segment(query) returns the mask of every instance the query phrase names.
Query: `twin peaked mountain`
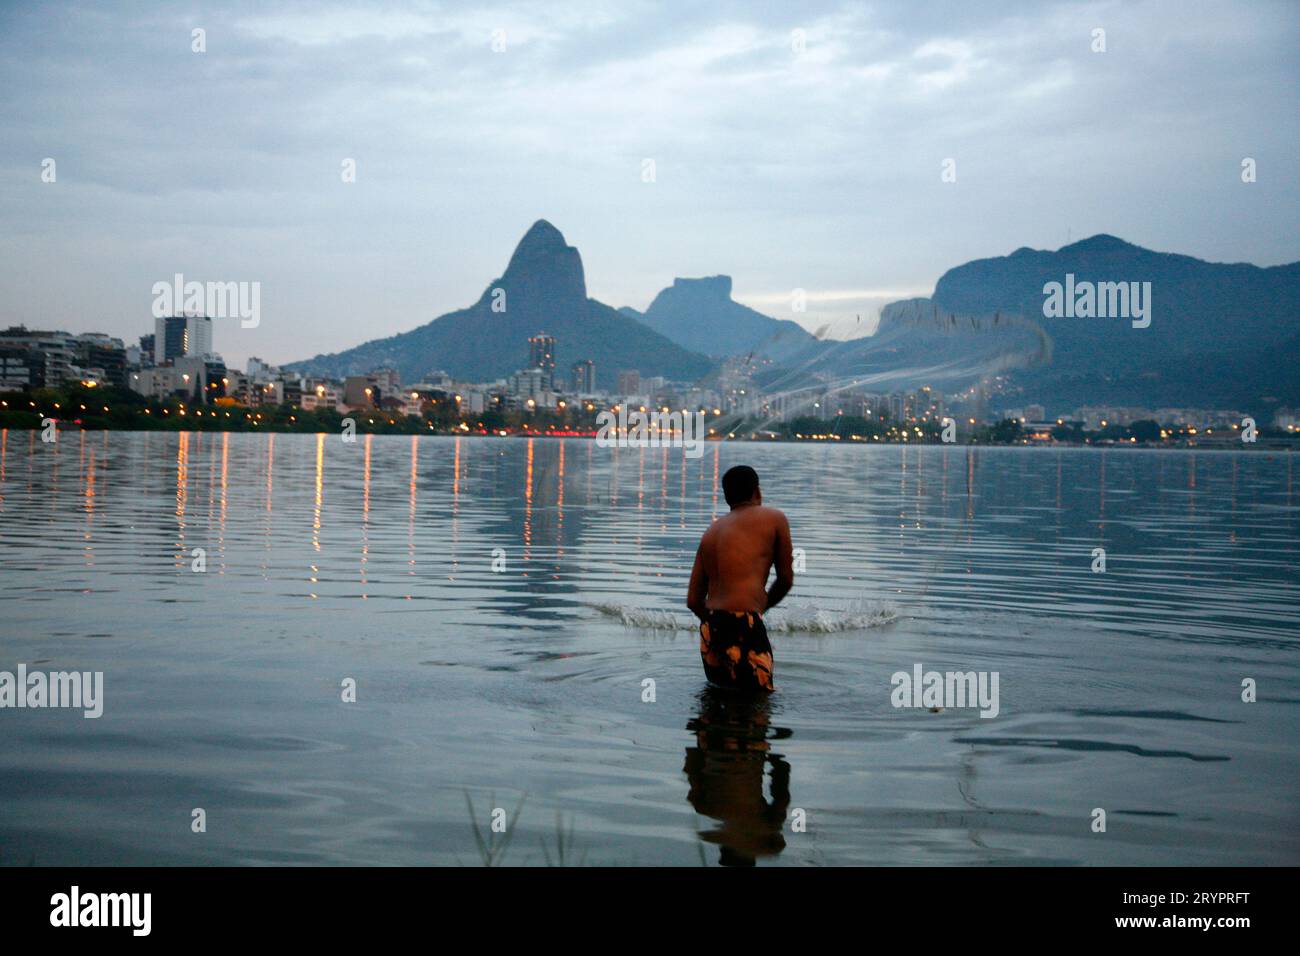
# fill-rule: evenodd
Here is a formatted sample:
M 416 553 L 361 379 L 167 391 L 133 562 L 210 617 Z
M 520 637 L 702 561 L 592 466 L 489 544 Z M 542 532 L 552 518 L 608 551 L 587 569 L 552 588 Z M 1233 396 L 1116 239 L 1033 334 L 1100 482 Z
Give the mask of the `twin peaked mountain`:
M 766 356 L 753 369 L 765 393 L 857 387 L 883 392 L 929 384 L 951 393 L 993 375 L 1006 375 L 1017 404 L 1036 402 L 1061 412 L 1086 404 L 1217 407 L 1266 414 L 1275 406 L 1300 404 L 1300 336 L 1300 262 L 1264 268 L 1244 263 L 1222 264 L 1145 249 L 1101 234 L 1054 251 L 1025 249 L 952 268 L 941 277 L 931 298 L 893 303 L 884 310 L 875 335 L 844 342 L 819 341 L 794 322 L 768 317 L 732 301 L 728 276 L 676 280 L 644 311 L 612 308 L 587 296 L 582 258 L 553 225 L 540 219 L 523 235 L 502 276 L 489 284 L 477 302 L 402 334 L 285 366 L 300 373 L 340 377 L 384 367 L 397 368 L 405 382 L 417 382 L 433 369 L 444 369 L 460 381 L 483 382 L 503 377 L 527 364 L 527 338 L 543 330 L 557 338 L 557 374 L 562 382 L 571 363 L 585 358 L 596 362 L 598 387 L 612 389 L 621 368 L 690 382 L 715 371 L 719 356 Z M 1044 317 L 1043 285 L 1067 278 L 1093 282 L 1150 282 L 1154 301 L 1150 328 L 1134 329 L 1128 320 Z
M 414 330 L 388 338 L 371 341 L 344 352 L 323 355 L 289 366 L 293 371 L 339 377 L 382 367 L 398 368 L 404 382 L 418 382 L 432 369 L 444 369 L 459 380 L 478 382 L 495 380 L 527 365 L 529 337 L 543 331 L 557 338 L 557 378 L 566 382 L 569 365 L 584 358 L 595 361 L 598 387 L 613 389 L 620 369 L 636 369 L 645 374 L 692 381 L 708 374 L 715 364 L 704 355 L 685 348 L 641 321 L 587 296 L 582 260 L 577 249 L 568 245 L 557 228 L 541 219 L 528 230 L 516 248 L 503 275 L 489 284 L 474 305 L 439 317 Z

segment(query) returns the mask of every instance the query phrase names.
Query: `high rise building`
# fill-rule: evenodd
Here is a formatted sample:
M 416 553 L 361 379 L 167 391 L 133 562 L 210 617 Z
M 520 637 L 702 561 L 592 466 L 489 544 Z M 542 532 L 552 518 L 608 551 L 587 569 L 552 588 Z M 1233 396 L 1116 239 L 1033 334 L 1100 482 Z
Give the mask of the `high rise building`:
M 539 333 L 529 338 L 529 367 L 541 369 L 544 374 L 547 388 L 552 389 L 554 384 L 555 354 L 556 341 L 554 337 L 543 332 Z
M 185 352 L 185 328 L 187 319 L 183 316 L 156 317 L 155 322 L 154 344 L 155 350 L 154 361 L 157 366 L 183 356 Z
M 575 394 L 589 394 L 595 392 L 595 362 L 589 358 L 574 363 L 571 368 L 571 381 L 572 389 Z
M 156 317 L 154 337 L 154 362 L 159 365 L 183 356 L 203 356 L 212 352 L 212 320 L 205 316 L 183 316 Z

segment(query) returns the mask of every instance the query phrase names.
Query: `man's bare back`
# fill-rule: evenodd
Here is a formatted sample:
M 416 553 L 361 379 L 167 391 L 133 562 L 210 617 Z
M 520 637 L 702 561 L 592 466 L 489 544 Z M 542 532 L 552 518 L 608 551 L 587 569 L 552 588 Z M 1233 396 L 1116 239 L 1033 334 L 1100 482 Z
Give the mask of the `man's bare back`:
M 784 597 L 793 585 L 793 552 L 788 521 L 780 510 L 763 506 L 757 475 L 749 466 L 736 466 L 723 475 L 723 487 L 731 512 L 715 521 L 703 534 L 694 562 L 686 604 L 700 620 L 701 656 L 706 676 L 712 683 L 728 687 L 769 692 L 773 690 L 774 659 L 761 615 Z M 776 576 L 770 590 L 767 586 L 768 573 L 775 566 Z
M 737 505 L 729 514 L 716 520 L 703 535 L 697 553 L 688 596 L 688 606 L 702 620 L 709 610 L 748 611 L 761 614 L 781 600 L 793 583 L 791 538 L 788 521 L 781 511 L 755 503 Z M 770 593 L 767 589 L 768 575 L 774 565 L 778 571 Z

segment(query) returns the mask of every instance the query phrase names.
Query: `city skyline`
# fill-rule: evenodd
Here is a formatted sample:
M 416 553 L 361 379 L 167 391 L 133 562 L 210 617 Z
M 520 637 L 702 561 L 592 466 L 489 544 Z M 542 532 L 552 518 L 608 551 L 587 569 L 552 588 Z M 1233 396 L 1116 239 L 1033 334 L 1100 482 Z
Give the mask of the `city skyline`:
M 92 427 L 140 427 L 174 412 L 202 421 L 205 406 L 213 419 L 241 415 L 252 424 L 294 426 L 298 413 L 378 414 L 403 430 L 422 425 L 459 434 L 473 421 L 478 434 L 546 434 L 593 437 L 593 419 L 621 410 L 698 412 L 711 417 L 710 437 L 812 440 L 890 441 L 931 440 L 954 441 L 958 435 L 1002 443 L 1233 443 L 1256 422 L 1236 409 L 1178 406 L 1088 405 L 1050 413 L 1038 402 L 1016 407 L 1001 375 L 950 395 L 928 385 L 910 389 L 817 385 L 792 391 L 766 392 L 754 382 L 750 362 L 723 361 L 712 387 L 620 368 L 615 390 L 594 388 L 594 363 L 588 358 L 572 363 L 570 380 L 555 375 L 558 338 L 541 331 L 527 337 L 529 363 L 507 376 L 477 383 L 431 368 L 416 381 L 403 382 L 398 371 L 387 366 L 340 378 L 287 371 L 251 356 L 244 372 L 227 366 L 220 355 L 201 348 L 210 342 L 202 316 L 159 317 L 155 331 L 128 351 L 120 340 L 95 333 L 71 334 L 13 327 L 0 331 L 0 392 L 16 400 L 0 402 L 0 419 L 14 413 L 67 419 L 55 397 L 88 400 L 101 384 L 137 393 L 134 416 L 92 423 Z M 1281 406 L 1273 413 L 1271 425 L 1278 435 L 1295 433 L 1299 424 L 1296 408 Z M 314 419 L 317 426 L 335 427 L 334 419 Z M 82 401 L 79 408 L 96 419 L 99 415 Z M 484 427 L 483 417 L 494 416 L 492 427 Z

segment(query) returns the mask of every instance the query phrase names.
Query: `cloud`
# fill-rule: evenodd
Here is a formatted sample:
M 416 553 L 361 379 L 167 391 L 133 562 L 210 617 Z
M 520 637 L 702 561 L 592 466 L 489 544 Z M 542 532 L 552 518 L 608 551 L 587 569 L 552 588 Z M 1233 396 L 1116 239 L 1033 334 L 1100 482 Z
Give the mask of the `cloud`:
M 284 361 L 410 328 L 477 298 L 533 219 L 550 218 L 583 253 L 592 294 L 614 304 L 647 302 L 676 275 L 733 274 L 737 289 L 850 290 L 814 303 L 837 321 L 854 323 L 879 290 L 929 289 L 946 268 L 1025 245 L 1050 248 L 1095 232 L 1213 259 L 1276 263 L 1296 259 L 1293 101 L 1298 25 L 1287 3 L 1186 5 L 1166 0 L 1133 6 L 1101 3 L 918 5 L 696 3 L 294 4 L 60 4 L 0 9 L 0 216 L 0 301 L 11 320 L 135 337 L 147 331 L 150 284 L 179 271 L 200 279 L 262 281 L 266 318 L 256 331 L 217 333 L 216 346 L 234 361 L 251 354 Z M 1236 173 L 1244 155 L 1259 161 L 1260 182 L 1244 188 Z M 42 157 L 58 159 L 58 184 L 38 181 Z M 207 53 L 190 52 L 192 28 L 207 30 Z M 1091 52 L 1091 30 L 1107 29 L 1107 53 Z M 958 182 L 941 182 L 941 162 L 954 159 Z M 343 160 L 356 160 L 357 182 L 340 181 Z M 655 160 L 655 182 L 642 182 L 642 160 Z M 493 30 L 504 30 L 505 51 L 492 51 Z

